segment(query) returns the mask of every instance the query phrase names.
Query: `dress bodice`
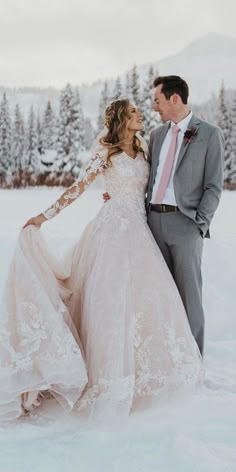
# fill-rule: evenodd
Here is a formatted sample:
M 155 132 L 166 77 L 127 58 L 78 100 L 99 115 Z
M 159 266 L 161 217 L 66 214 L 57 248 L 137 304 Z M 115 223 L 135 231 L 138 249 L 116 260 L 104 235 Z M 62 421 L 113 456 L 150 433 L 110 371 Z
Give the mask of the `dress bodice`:
M 141 154 L 138 154 L 135 159 L 131 158 L 124 151 L 122 154 L 114 156 L 112 160 L 112 166 L 107 169 L 105 173 L 105 177 L 106 189 L 112 198 L 120 198 L 123 194 L 126 198 L 133 199 L 144 199 L 148 180 L 149 170 L 149 166 L 147 162 Z
M 99 174 L 103 174 L 105 179 L 105 187 L 111 198 L 104 208 L 103 213 L 112 208 L 124 213 L 131 210 L 135 213 L 145 214 L 144 204 L 145 194 L 147 186 L 149 173 L 149 165 L 142 153 L 137 154 L 135 159 L 131 158 L 124 152 L 114 156 L 111 159 L 112 166 L 108 166 L 103 150 L 94 155 L 85 168 L 82 169 L 78 178 L 61 196 L 61 197 L 44 212 L 45 218 L 50 219 L 53 217 L 80 195 L 85 189 Z
M 101 210 L 101 216 L 106 213 L 116 217 L 129 217 L 129 219 L 136 218 L 139 216 L 146 218 L 144 201 L 148 181 L 149 171 L 149 165 L 142 154 L 138 154 L 135 159 L 130 158 L 124 151 L 122 154 L 114 156 L 112 160 L 112 166 L 108 168 L 104 175 L 105 177 L 105 187 L 111 198 Z

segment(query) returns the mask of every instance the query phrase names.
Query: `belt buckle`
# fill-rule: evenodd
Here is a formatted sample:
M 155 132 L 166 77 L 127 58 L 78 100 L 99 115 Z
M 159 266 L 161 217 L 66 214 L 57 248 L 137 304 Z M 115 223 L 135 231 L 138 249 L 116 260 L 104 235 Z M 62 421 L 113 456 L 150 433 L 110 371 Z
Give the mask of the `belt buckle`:
M 166 207 L 164 203 L 162 206 L 163 213 L 164 212 L 165 214 L 166 211 Z

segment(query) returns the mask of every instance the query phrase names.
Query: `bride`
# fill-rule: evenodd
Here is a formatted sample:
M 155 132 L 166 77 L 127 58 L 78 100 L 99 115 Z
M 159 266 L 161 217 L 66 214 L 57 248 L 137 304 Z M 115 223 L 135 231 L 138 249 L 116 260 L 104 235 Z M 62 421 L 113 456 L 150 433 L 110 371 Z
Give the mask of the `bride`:
M 21 233 L 8 276 L 2 307 L 2 319 L 0 357 L 0 418 L 13 419 L 39 405 L 43 397 L 50 393 L 68 410 L 74 408 L 91 416 L 128 415 L 138 404 L 141 399 L 144 405 L 151 398 L 165 397 L 179 389 L 193 387 L 201 381 L 202 373 L 201 356 L 191 332 L 180 296 L 164 260 L 147 224 L 144 203 L 149 171 L 145 145 L 136 132 L 143 130 L 142 115 L 128 99 L 115 100 L 105 110 L 105 131 L 88 164 L 81 172 L 77 181 L 68 188 L 46 211 L 28 220 Z M 42 223 L 54 217 L 83 193 L 86 188 L 100 173 L 104 175 L 106 190 L 111 198 L 102 208 L 93 221 L 89 223 L 74 250 L 70 274 L 61 268 L 48 252 L 39 230 Z

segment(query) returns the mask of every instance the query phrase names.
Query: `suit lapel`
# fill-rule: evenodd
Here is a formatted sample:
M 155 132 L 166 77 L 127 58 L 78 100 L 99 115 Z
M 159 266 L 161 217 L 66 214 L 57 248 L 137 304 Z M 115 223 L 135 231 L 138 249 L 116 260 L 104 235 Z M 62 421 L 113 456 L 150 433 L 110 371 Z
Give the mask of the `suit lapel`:
M 179 152 L 179 153 L 176 166 L 176 170 L 177 170 L 187 150 L 191 144 L 191 140 L 187 143 L 184 142 L 184 138 Z M 189 128 L 193 127 L 197 129 L 199 128 L 200 120 L 194 115 L 193 115 L 189 123 L 188 128 Z

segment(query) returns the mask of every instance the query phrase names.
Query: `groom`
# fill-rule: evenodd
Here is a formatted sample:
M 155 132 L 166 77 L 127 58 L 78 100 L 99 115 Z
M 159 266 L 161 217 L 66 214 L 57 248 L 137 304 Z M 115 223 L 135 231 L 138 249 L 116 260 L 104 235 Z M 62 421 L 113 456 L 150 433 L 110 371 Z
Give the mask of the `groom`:
M 177 286 L 185 307 L 193 335 L 202 354 L 204 345 L 204 314 L 202 304 L 202 287 L 201 262 L 204 236 L 209 238 L 209 226 L 219 202 L 223 186 L 223 169 L 224 149 L 223 138 L 220 129 L 197 118 L 189 109 L 187 104 L 189 92 L 187 83 L 178 76 L 158 76 L 154 81 L 154 109 L 159 113 L 162 120 L 165 124 L 156 129 L 151 133 L 149 147 L 151 166 L 147 197 L 147 206 L 148 224 L 170 270 Z

